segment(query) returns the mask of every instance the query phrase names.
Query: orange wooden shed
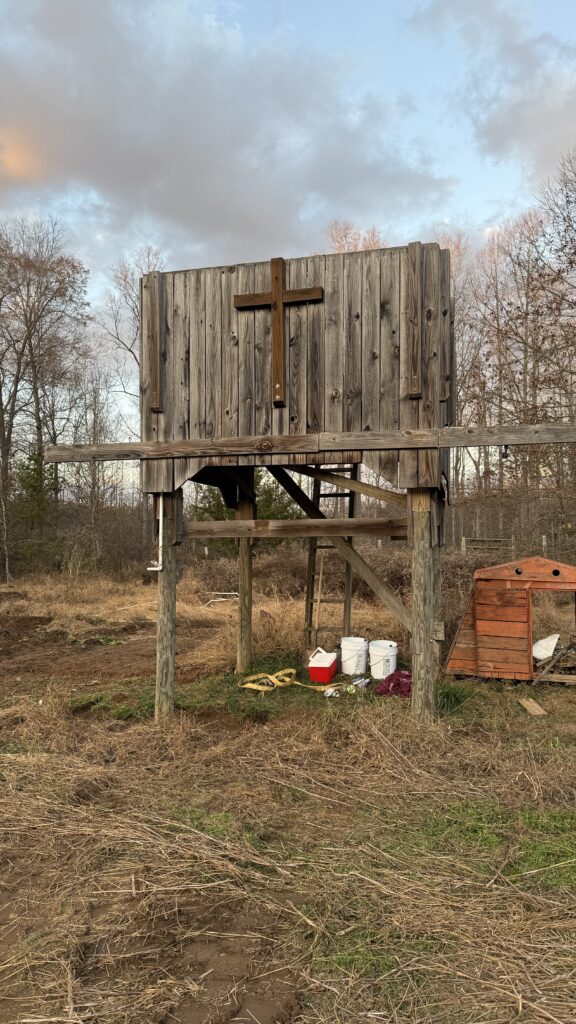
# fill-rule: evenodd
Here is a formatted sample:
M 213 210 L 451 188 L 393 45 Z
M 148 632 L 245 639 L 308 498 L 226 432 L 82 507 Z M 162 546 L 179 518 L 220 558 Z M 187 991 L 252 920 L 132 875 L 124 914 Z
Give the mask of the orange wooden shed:
M 532 595 L 535 590 L 576 591 L 576 567 L 537 556 L 478 570 L 474 574 L 474 585 L 468 607 L 453 641 L 446 667 L 449 672 L 483 677 L 531 680 L 534 676 L 532 649 Z

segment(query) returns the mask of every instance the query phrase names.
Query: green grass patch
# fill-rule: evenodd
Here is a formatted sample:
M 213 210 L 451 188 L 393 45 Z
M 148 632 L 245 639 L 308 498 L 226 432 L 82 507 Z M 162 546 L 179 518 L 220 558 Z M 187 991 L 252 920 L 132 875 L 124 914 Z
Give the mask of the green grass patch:
M 452 714 L 470 702 L 474 695 L 474 691 L 465 685 L 441 681 L 436 688 L 436 706 L 438 714 L 441 716 Z
M 505 839 L 510 823 L 510 813 L 497 804 L 488 802 L 476 803 L 462 801 L 448 807 L 443 811 L 435 811 L 425 815 L 418 825 L 418 834 L 426 849 L 455 853 L 466 853 L 476 850 L 487 852 L 497 850 Z
M 446 853 L 464 857 L 473 857 L 476 867 L 484 866 L 485 870 L 501 870 L 506 877 L 526 884 L 544 888 L 566 887 L 576 889 L 576 810 L 569 809 L 506 808 L 496 803 L 461 801 L 443 810 L 424 814 L 415 825 L 417 845 L 425 852 Z

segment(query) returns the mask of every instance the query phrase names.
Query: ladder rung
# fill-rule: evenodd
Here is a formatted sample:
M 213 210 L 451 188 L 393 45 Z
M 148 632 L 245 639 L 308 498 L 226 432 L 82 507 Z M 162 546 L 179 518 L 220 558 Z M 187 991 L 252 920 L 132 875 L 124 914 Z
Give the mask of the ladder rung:
M 323 544 L 317 544 L 316 546 L 316 550 L 336 550 L 333 544 L 325 543 Z
M 319 602 L 321 605 L 330 604 L 341 604 L 343 599 L 341 598 L 321 598 Z M 318 598 L 316 595 L 315 603 L 318 603 Z

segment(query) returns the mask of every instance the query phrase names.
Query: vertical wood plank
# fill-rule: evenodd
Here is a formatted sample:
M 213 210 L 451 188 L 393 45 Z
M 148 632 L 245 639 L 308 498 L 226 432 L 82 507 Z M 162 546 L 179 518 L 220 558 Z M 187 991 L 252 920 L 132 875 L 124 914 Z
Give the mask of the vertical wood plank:
M 401 307 L 400 332 L 400 429 L 417 429 L 419 424 L 419 414 L 418 399 L 414 397 L 415 385 L 420 383 L 420 375 L 416 368 L 416 360 L 421 358 L 421 243 L 414 243 L 401 252 L 401 279 L 400 283 Z M 416 487 L 418 483 L 418 452 L 400 452 L 399 465 L 399 482 L 401 487 Z
M 379 430 L 380 412 L 380 390 L 381 368 L 380 335 L 380 253 L 374 250 L 363 252 L 361 337 L 362 347 L 362 355 L 361 430 L 366 431 Z M 365 454 L 365 462 L 374 472 L 379 473 L 379 452 Z
M 271 260 L 272 292 L 273 305 L 270 313 L 272 330 L 271 339 L 272 423 L 272 434 L 277 435 L 289 434 L 289 352 L 287 340 L 287 323 L 288 311 L 281 301 L 281 292 L 291 287 L 290 280 L 291 264 L 281 259 Z M 272 464 L 282 464 L 283 460 L 281 456 L 273 456 L 270 460 Z M 280 383 L 280 391 L 276 389 Z
M 400 284 L 401 250 L 383 250 L 380 254 L 380 394 L 379 430 L 399 429 L 400 419 Z M 398 484 L 398 451 L 381 453 L 379 469 L 380 473 L 395 486 Z
M 187 273 L 188 283 L 189 315 L 190 376 L 189 383 L 189 429 L 191 438 L 204 438 L 206 434 L 205 389 L 206 321 L 206 287 L 204 270 L 194 270 Z M 193 458 L 188 460 L 188 474 L 191 478 L 200 468 L 201 460 Z
M 213 438 L 221 435 L 222 425 L 222 340 L 221 336 L 222 318 L 221 268 L 211 268 L 205 271 L 206 279 L 206 349 L 205 364 L 206 438 Z M 218 459 L 209 458 L 202 460 L 204 465 L 219 464 Z
M 237 325 L 237 312 L 233 305 L 233 297 L 237 289 L 237 268 L 233 266 L 222 268 L 221 279 L 222 303 L 221 339 L 222 343 L 222 436 L 229 437 L 238 436 L 239 411 L 238 407 L 239 401 L 239 359 Z M 235 457 L 225 457 L 220 460 L 222 464 L 238 464 Z
M 434 428 L 440 425 L 440 271 L 440 250 L 436 242 L 422 247 L 422 270 L 423 274 L 422 287 L 423 304 L 421 354 L 421 396 L 419 400 L 419 428 Z M 429 488 L 438 487 L 440 483 L 440 463 L 439 452 L 425 449 L 418 453 L 418 486 Z
M 257 309 L 254 314 L 255 318 L 255 340 L 254 345 L 255 357 L 255 427 L 257 435 L 269 435 L 272 431 L 272 407 L 271 394 L 272 390 L 271 357 L 271 315 L 269 309 Z M 254 287 L 256 292 L 263 292 L 269 289 L 269 263 L 259 263 L 254 265 Z M 266 465 L 270 464 L 270 456 L 263 456 L 262 461 L 258 460 L 259 464 Z
M 162 411 L 162 369 L 163 347 L 163 307 L 162 303 L 163 275 L 156 270 L 147 274 L 147 283 L 149 298 L 147 305 L 147 338 L 148 350 L 149 400 L 151 412 L 158 413 Z
M 326 256 L 325 269 L 324 299 L 325 319 L 324 346 L 325 384 L 324 416 L 325 420 L 325 430 L 338 432 L 343 430 L 344 349 L 342 338 L 344 327 L 343 321 L 344 277 L 344 257 L 341 253 Z
M 345 323 L 344 346 L 345 350 L 344 391 L 345 398 L 344 413 L 344 431 L 360 431 L 362 424 L 362 273 L 364 253 L 348 253 L 345 262 L 344 288 Z
M 173 438 L 177 440 L 189 438 L 190 398 L 190 306 L 188 290 L 188 274 L 184 272 L 174 273 L 174 284 L 173 299 L 174 319 L 173 334 L 174 354 L 173 361 L 175 382 L 173 422 Z M 188 479 L 189 459 L 177 459 L 174 463 L 175 485 L 177 489 Z
M 450 302 L 451 287 L 450 282 L 450 250 L 440 250 L 439 257 L 439 276 L 440 280 L 439 289 L 439 301 L 440 305 L 439 316 L 439 347 L 440 401 L 444 402 L 448 400 L 450 393 L 450 385 L 452 365 L 451 355 Z
M 238 338 L 239 378 L 239 436 L 249 436 L 255 433 L 254 351 L 255 333 L 255 318 L 253 310 L 236 311 L 236 329 Z M 254 279 L 254 266 L 247 264 L 238 266 L 238 277 L 237 286 L 239 294 L 249 294 L 255 292 Z M 248 456 L 241 456 L 238 460 L 239 465 L 251 465 L 252 458 Z
M 144 440 L 164 440 L 164 421 L 162 413 L 153 410 L 152 406 L 162 408 L 164 400 L 163 391 L 166 379 L 164 364 L 166 360 L 166 343 L 165 276 L 171 279 L 171 275 L 164 275 L 157 272 L 145 276 L 142 291 L 141 339 L 141 429 Z M 173 460 L 147 460 L 141 464 L 141 485 L 143 492 L 154 493 L 173 489 Z
M 270 261 L 270 286 L 272 298 L 271 316 L 272 338 L 271 370 L 272 374 L 272 400 L 274 408 L 283 408 L 286 403 L 286 378 L 287 362 L 286 339 L 286 315 L 283 300 L 283 294 L 287 286 L 285 259 L 276 257 Z M 273 427 L 273 432 L 278 432 Z
M 440 351 L 440 427 L 452 425 L 450 404 L 452 365 L 451 295 L 450 258 L 450 250 L 441 250 L 440 255 L 440 323 L 439 327 L 440 335 L 439 347 Z M 449 492 L 451 455 L 450 449 L 446 448 L 440 452 L 440 473 L 444 480 L 444 486 Z M 443 528 L 440 535 L 443 537 Z
M 289 332 L 288 339 L 289 374 L 288 383 L 289 434 L 306 434 L 307 416 L 307 361 L 309 328 L 310 304 L 303 302 L 300 306 L 289 306 L 288 317 Z M 288 265 L 289 288 L 307 288 L 307 259 L 291 260 Z
M 325 368 L 324 332 L 325 328 L 325 302 L 309 304 L 308 309 L 307 379 L 306 433 L 324 432 L 324 410 L 325 390 L 324 386 Z M 325 278 L 325 257 L 318 256 L 307 259 L 307 287 L 319 286 L 324 288 Z

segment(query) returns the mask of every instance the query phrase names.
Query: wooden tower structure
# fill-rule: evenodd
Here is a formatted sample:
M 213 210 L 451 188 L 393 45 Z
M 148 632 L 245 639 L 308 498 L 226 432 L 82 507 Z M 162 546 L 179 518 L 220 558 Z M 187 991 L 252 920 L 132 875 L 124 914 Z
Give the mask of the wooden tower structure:
M 153 495 L 159 542 L 156 716 L 161 718 L 172 710 L 174 701 L 176 549 L 186 535 L 201 539 L 232 537 L 239 539 L 239 621 L 237 669 L 245 672 L 251 661 L 252 537 L 328 537 L 340 556 L 412 635 L 413 713 L 424 722 L 433 719 L 434 687 L 442 625 L 438 619 L 440 576 L 438 551 L 443 539 L 443 506 L 449 487 L 449 452 L 452 447 L 576 442 L 576 425 L 559 423 L 464 428 L 454 425 L 456 379 L 449 251 L 417 242 L 398 248 L 149 274 L 141 282 L 141 335 L 140 372 L 141 440 L 136 442 L 46 448 L 46 462 L 140 459 L 142 490 Z M 407 537 L 412 547 L 412 606 L 404 606 L 350 542 L 361 535 Z M 329 518 L 293 477 L 294 471 L 378 499 L 383 513 L 377 518 Z M 182 523 L 182 485 L 189 480 L 219 486 L 227 506 L 236 510 L 233 521 Z M 256 518 L 254 467 L 267 469 L 307 515 L 308 520 L 268 521 Z M 357 471 L 343 478 L 337 471 L 342 466 L 372 469 L 374 483 Z

